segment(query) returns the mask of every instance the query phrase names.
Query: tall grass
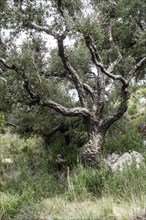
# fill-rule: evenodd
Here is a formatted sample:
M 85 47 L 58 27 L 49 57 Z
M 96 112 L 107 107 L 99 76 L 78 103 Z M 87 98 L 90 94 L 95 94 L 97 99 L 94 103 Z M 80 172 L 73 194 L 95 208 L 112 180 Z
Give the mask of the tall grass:
M 23 213 L 23 209 L 27 208 L 31 212 L 36 212 L 35 211 L 35 205 L 41 203 L 42 199 L 52 197 L 57 194 L 62 193 L 64 189 L 64 179 L 62 182 L 59 177 L 58 179 L 53 175 L 49 174 L 48 156 L 45 151 L 43 146 L 43 142 L 39 139 L 35 137 L 26 140 L 20 138 L 16 135 L 12 135 L 8 133 L 0 137 L 1 156 L 0 161 L 0 177 L 1 181 L 0 186 L 0 191 L 1 195 L 0 202 L 0 210 L 1 214 L 0 219 L 6 219 L 4 220 L 12 219 L 20 213 Z M 11 159 L 11 163 L 6 162 Z M 30 207 L 33 207 L 31 211 Z M 36 216 L 33 213 L 32 216 Z
M 122 172 L 118 172 L 114 173 L 102 167 L 98 170 L 83 167 L 79 164 L 75 167 L 71 164 L 70 169 L 65 167 L 61 172 L 57 170 L 57 166 L 53 170 L 54 161 L 50 164 L 52 160 L 46 151 L 41 140 L 35 137 L 30 138 L 26 140 L 18 137 L 19 136 L 8 133 L 0 137 L 1 156 L 0 161 L 1 170 L 0 175 L 1 182 L 0 189 L 0 213 L 1 211 L 0 220 L 20 219 L 25 220 L 47 219 L 49 218 L 61 220 L 70 219 L 97 219 L 101 220 L 106 219 L 118 219 L 118 213 L 126 211 L 122 218 L 129 220 L 133 214 L 128 214 L 128 210 L 134 210 L 129 204 L 137 204 L 141 211 L 145 209 L 146 193 L 146 189 L 145 185 L 146 181 L 146 170 L 144 166 L 142 166 L 138 169 L 134 166 L 125 168 Z M 11 163 L 7 163 L 4 159 L 11 159 Z M 127 207 L 124 207 L 123 203 L 127 204 Z
M 124 200 L 131 198 L 133 195 L 138 196 L 142 194 L 146 194 L 146 189 L 145 185 L 146 181 L 146 171 L 145 166 L 141 166 L 139 169 L 134 165 L 130 167 L 125 167 L 125 169 L 121 172 L 113 172 L 104 168 L 99 169 L 101 170 L 97 170 L 90 168 L 84 168 L 80 166 L 78 169 L 75 169 L 70 177 L 70 181 L 72 186 L 72 190 L 73 191 L 69 192 L 69 197 L 77 198 L 76 197 L 80 198 L 84 197 L 95 197 L 97 198 L 103 196 L 112 196 L 113 198 L 120 199 L 126 199 Z

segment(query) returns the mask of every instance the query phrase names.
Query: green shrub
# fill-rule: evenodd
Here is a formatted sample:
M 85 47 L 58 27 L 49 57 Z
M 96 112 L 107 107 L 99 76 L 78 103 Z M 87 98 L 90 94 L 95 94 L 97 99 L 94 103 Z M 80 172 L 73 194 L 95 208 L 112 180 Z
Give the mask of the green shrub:
M 78 150 L 75 145 L 71 144 L 67 146 L 64 145 L 63 147 L 60 143 L 55 143 L 54 145 L 53 143 L 48 152 L 49 166 L 52 171 L 54 171 L 54 169 L 58 169 L 58 167 L 60 167 L 59 169 L 63 171 L 65 169 L 66 171 L 66 167 L 70 167 L 71 168 L 77 165 L 78 159 Z
M 62 179 L 58 174 L 57 179 L 52 173 L 52 171 L 50 175 L 49 169 L 50 169 L 48 162 L 48 152 L 44 148 L 42 144 L 41 140 L 35 137 L 27 139 L 27 140 L 19 138 L 18 136 L 10 134 L 6 134 L 8 135 L 3 135 L 1 140 L 2 146 L 1 145 L 2 150 L 1 159 L 6 158 L 12 158 L 13 162 L 10 164 L 6 164 L 1 161 L 1 180 L 1 191 L 4 196 L 2 198 L 3 216 L 7 216 L 5 219 L 11 218 L 11 215 L 16 216 L 19 220 L 19 216 L 23 215 L 24 207 L 30 207 L 30 217 L 26 219 L 33 219 L 33 213 L 31 210 L 34 204 L 41 202 L 42 199 L 54 196 L 55 194 L 59 194 L 63 193 L 65 189 L 64 185 L 65 179 Z M 12 201 L 11 206 L 9 204 L 9 196 Z M 9 210 L 8 207 L 13 207 Z M 6 204 L 9 206 L 7 207 Z
M 106 155 L 115 151 L 120 154 L 125 153 L 125 152 L 134 150 L 139 152 L 143 152 L 143 138 L 141 134 L 134 128 L 133 127 L 129 127 L 129 129 L 127 129 L 125 133 L 120 132 L 122 133 L 121 134 L 111 137 L 108 138 L 103 147 L 103 154 Z
M 132 121 L 133 126 L 137 126 L 136 127 L 140 125 L 142 123 L 146 121 L 146 115 L 140 115 L 138 116 L 132 120 Z
M 136 114 L 138 110 L 137 106 L 138 105 L 134 103 L 134 104 L 131 105 L 128 109 L 128 114 L 131 115 L 131 116 Z
M 5 219 L 7 220 L 12 218 L 10 217 L 13 217 L 19 210 L 21 203 L 21 199 L 19 195 L 12 195 L 8 193 L 1 193 L 0 196 L 1 197 L 0 200 L 0 219 Z

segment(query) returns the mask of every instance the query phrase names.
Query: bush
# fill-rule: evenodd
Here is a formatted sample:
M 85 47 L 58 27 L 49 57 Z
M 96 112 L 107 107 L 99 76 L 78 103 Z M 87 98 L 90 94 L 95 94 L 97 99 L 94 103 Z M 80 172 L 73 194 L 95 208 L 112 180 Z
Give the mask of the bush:
M 145 122 L 146 120 L 146 115 L 140 115 L 138 116 L 132 120 L 133 126 L 137 127 L 141 125 L 141 123 Z
M 103 154 L 106 155 L 115 151 L 120 154 L 130 151 L 134 150 L 139 152 L 143 152 L 144 151 L 143 144 L 143 138 L 141 134 L 134 128 L 132 126 L 124 132 L 118 135 L 117 133 L 115 137 L 113 134 L 113 137 L 108 137 L 108 138 L 103 147 Z
M 17 219 L 18 217 L 24 214 L 24 207 L 33 207 L 34 204 L 41 202 L 43 198 L 51 197 L 56 194 L 60 194 L 64 192 L 64 185 L 65 179 L 62 180 L 58 175 L 57 179 L 53 173 L 49 174 L 48 153 L 44 148 L 42 144 L 41 140 L 35 137 L 27 139 L 21 139 L 17 136 L 13 134 L 8 133 L 3 135 L 1 139 L 1 159 L 8 158 L 12 158 L 12 163 L 10 164 L 3 163 L 2 160 L 0 161 L 1 169 L 1 190 L 2 194 L 1 205 L 3 219 L 11 219 L 16 215 Z M 26 219 L 36 218 L 33 215 L 33 211 L 29 208 L 30 214 L 30 218 L 28 218 L 28 214 Z

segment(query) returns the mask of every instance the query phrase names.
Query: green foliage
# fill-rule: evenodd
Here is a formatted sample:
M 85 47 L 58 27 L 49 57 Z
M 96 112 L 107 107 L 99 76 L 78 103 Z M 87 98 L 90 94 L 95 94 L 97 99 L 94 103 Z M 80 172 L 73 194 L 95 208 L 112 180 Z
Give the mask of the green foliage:
M 1 171 L 1 179 L 2 179 L 0 187 L 1 189 L 1 207 L 2 219 L 13 219 L 14 216 L 22 218 L 24 214 L 24 210 L 28 209 L 28 216 L 33 217 L 39 211 L 36 205 L 34 204 L 41 203 L 41 199 L 52 196 L 57 193 L 63 192 L 64 188 L 64 182 L 54 177 L 53 174 L 48 174 L 50 169 L 48 161 L 48 155 L 43 147 L 43 144 L 40 139 L 35 138 L 30 138 L 26 140 L 18 138 L 18 136 L 6 133 L 5 135 L 1 136 L 1 158 L 0 163 Z M 57 181 L 61 183 L 56 188 Z
M 2 128 L 4 124 L 4 120 L 5 120 L 4 114 L 0 113 L 0 128 Z
M 1 197 L 0 200 L 0 219 L 11 219 L 11 217 L 15 215 L 18 211 L 21 204 L 21 199 L 19 195 L 12 195 L 8 193 L 1 193 L 0 196 Z
M 83 197 L 87 197 L 92 195 L 97 196 L 97 197 L 102 195 L 102 191 L 104 186 L 104 182 L 105 178 L 102 170 L 97 170 L 99 171 L 90 168 L 86 168 L 81 167 L 77 168 L 73 171 L 73 175 L 71 177 L 72 190 L 73 196 L 81 198 Z M 71 195 L 72 197 L 72 194 Z
M 128 110 L 128 114 L 131 115 L 135 115 L 136 114 L 138 110 L 137 109 L 137 105 L 135 104 L 133 104 L 129 106 Z
M 1 48 L 2 57 L 6 58 L 7 62 L 15 65 L 21 69 L 19 74 L 14 71 L 6 70 L 3 65 L 2 74 L 7 78 L 7 86 L 0 85 L 0 90 L 1 94 L 0 101 L 8 113 L 9 118 L 18 125 L 16 131 L 23 134 L 37 133 L 41 135 L 47 132 L 59 122 L 62 123 L 63 117 L 46 108 L 40 107 L 34 104 L 30 97 L 30 93 L 24 88 L 27 79 L 29 83 L 28 87 L 36 97 L 40 97 L 41 103 L 50 99 L 68 107 L 78 106 L 80 104 L 72 100 L 69 94 L 70 89 L 74 89 L 75 85 L 66 78 L 63 65 L 57 51 L 56 47 L 53 46 L 48 50 L 48 41 L 53 42 L 39 31 L 32 29 L 31 23 L 48 27 L 48 31 L 57 34 L 61 34 L 64 30 L 66 25 L 67 41 L 72 42 L 68 47 L 65 40 L 65 55 L 82 80 L 90 85 L 93 89 L 97 86 L 93 76 L 93 65 L 89 51 L 85 44 L 84 35 L 89 35 L 93 38 L 105 65 L 109 65 L 109 50 L 112 49 L 111 60 L 116 60 L 118 47 L 123 57 L 123 61 L 119 65 L 112 73 L 125 75 L 140 58 L 145 52 L 145 33 L 140 27 L 139 22 L 145 22 L 145 6 L 141 0 L 131 2 L 119 0 L 115 4 L 110 1 L 90 1 L 89 6 L 89 12 L 87 3 L 77 0 L 68 2 L 67 0 L 63 1 L 52 0 L 48 3 L 47 1 L 26 1 L 13 1 L 9 4 L 5 0 L 1 5 L 1 27 L 11 30 L 11 34 L 7 37 L 2 34 L 4 45 L 8 45 L 9 49 L 2 52 Z M 112 30 L 115 43 L 117 48 L 112 48 L 109 42 L 108 35 L 109 19 L 111 18 L 115 20 Z M 109 99 L 105 105 L 108 114 L 113 111 L 113 102 Z M 129 114 L 134 114 L 138 111 L 135 103 L 130 105 L 129 110 Z M 22 40 L 20 48 L 15 43 L 22 33 L 26 34 L 25 39 Z M 114 91 L 115 95 L 114 98 L 119 100 L 119 84 Z M 91 108 L 92 100 L 87 94 L 87 100 L 89 109 Z M 138 76 L 143 76 L 144 72 L 141 66 Z M 62 14 L 65 9 L 65 14 L 66 22 Z M 26 15 L 21 18 L 21 13 Z M 51 19 L 49 24 L 48 17 Z M 125 11 L 125 4 L 127 7 Z
M 0 75 L 6 79 L 7 83 L 0 83 L 0 100 L 2 111 L 6 112 L 5 117 L 0 113 L 0 126 L 2 128 L 5 118 L 13 122 L 17 125 L 15 131 L 20 134 L 29 136 L 31 134 L 43 136 L 59 123 L 67 124 L 69 128 L 63 135 L 58 133 L 50 140 L 51 144 L 48 151 L 44 151 L 44 144 L 38 140 L 36 142 L 36 137 L 27 139 L 13 138 L 10 134 L 5 138 L 1 142 L 2 151 L 0 164 L 1 168 L 2 218 L 9 219 L 16 217 L 16 219 L 35 219 L 34 210 L 30 208 L 27 216 L 24 214 L 29 206 L 33 207 L 33 203 L 40 203 L 42 199 L 56 195 L 63 194 L 66 189 L 67 191 L 66 170 L 67 165 L 70 169 L 70 179 L 73 191 L 68 192 L 69 197 L 101 196 L 108 193 L 120 198 L 120 196 L 129 196 L 133 193 L 145 193 L 144 186 L 146 180 L 144 168 L 136 171 L 134 167 L 126 170 L 122 173 L 112 173 L 103 169 L 98 170 L 79 168 L 74 171 L 74 166 L 76 166 L 78 161 L 78 147 L 81 147 L 87 140 L 86 128 L 80 119 L 78 124 L 73 120 L 65 119 L 57 113 L 43 106 L 43 103 L 51 99 L 67 107 L 72 107 L 79 106 L 79 103 L 71 99 L 69 93 L 70 89 L 74 89 L 75 85 L 66 78 L 63 65 L 58 55 L 58 50 L 51 47 L 49 50 L 46 45 L 51 42 L 50 38 L 33 28 L 34 24 L 47 27 L 46 33 L 57 34 L 61 34 L 65 31 L 67 37 L 65 41 L 65 55 L 82 80 L 90 85 L 92 89 L 96 88 L 97 83 L 94 77 L 93 66 L 89 52 L 85 45 L 84 36 L 89 35 L 93 38 L 105 65 L 108 67 L 109 61 L 109 53 L 112 49 L 111 62 L 117 58 L 117 49 L 122 53 L 123 59 L 119 66 L 114 69 L 113 74 L 120 74 L 127 78 L 127 73 L 139 60 L 145 54 L 146 36 L 145 38 L 146 10 L 146 6 L 143 0 L 135 0 L 131 1 L 125 0 L 109 1 L 93 0 L 89 1 L 89 6 L 85 5 L 86 1 L 75 0 L 67 1 L 69 0 L 60 1 L 56 0 L 46 1 L 5 1 L 0 4 L 0 23 L 2 40 L 5 44 L 0 45 L 0 56 L 5 59 L 9 65 L 14 64 L 19 70 L 19 74 L 9 68 L 7 71 L 4 64 L 0 63 Z M 118 124 L 115 124 L 108 133 L 107 140 L 104 146 L 103 152 L 105 155 L 114 151 L 121 153 L 131 150 L 142 151 L 142 137 L 138 132 L 126 123 L 127 118 Z M 103 116 L 113 113 L 119 102 L 120 96 L 120 86 L 117 82 L 117 88 L 112 92 L 111 97 L 105 104 L 105 111 Z M 138 112 L 139 108 L 137 101 L 141 95 L 134 95 L 129 105 L 128 113 L 132 116 Z M 116 48 L 111 48 L 108 37 L 109 22 L 110 18 L 114 20 L 112 31 L 114 42 Z M 141 66 L 138 71 L 138 75 L 137 80 L 142 79 L 145 73 L 145 69 Z M 145 118 L 139 117 L 133 120 L 133 124 L 137 126 Z M 104 218 L 106 214 L 112 212 L 108 207 L 103 210 L 105 214 L 100 218 Z M 63 136 L 68 135 L 70 140 L 70 144 L 66 144 Z M 87 103 L 90 110 L 92 99 L 87 96 Z M 72 39 L 74 43 L 68 47 L 66 43 Z M 35 97 L 39 97 L 41 101 L 35 104 Z M 19 48 L 17 39 L 23 39 Z M 2 34 L 4 30 L 8 31 L 9 35 Z M 10 163 L 3 162 L 3 159 L 9 159 Z M 146 92 L 144 88 L 143 95 L 145 96 Z M 66 10 L 64 15 L 62 10 Z M 60 166 L 63 173 L 60 172 Z M 7 44 L 7 48 L 3 47 Z M 65 77 L 62 77 L 62 72 Z
M 70 167 L 71 169 L 75 166 L 77 165 L 78 161 L 79 152 L 79 148 L 84 144 L 86 143 L 87 139 L 87 135 L 85 125 L 83 122 L 82 118 L 78 118 L 77 120 L 73 118 L 69 118 L 65 120 L 63 124 L 65 125 L 67 129 L 66 130 L 63 134 L 61 132 L 57 132 L 52 138 L 53 141 L 50 140 L 50 145 L 48 145 L 48 150 L 50 166 L 56 168 L 59 166 L 61 167 L 59 168 L 63 170 L 67 168 L 65 167 Z M 57 165 L 56 163 L 57 161 Z
M 76 14 L 76 13 L 80 12 L 80 10 L 82 6 L 82 1 L 80 0 L 71 0 L 69 3 L 67 0 L 61 1 L 56 0 L 52 0 L 52 2 L 57 10 L 61 13 L 62 10 L 66 10 L 71 17 L 75 16 Z
M 67 166 L 72 167 L 76 166 L 76 165 L 78 161 L 78 151 L 76 147 L 72 144 L 68 145 L 70 146 L 61 145 L 61 143 L 54 142 L 54 144 L 50 146 L 50 148 L 48 152 L 49 156 L 48 155 L 49 161 L 49 163 L 50 171 L 55 169 L 56 170 L 65 171 Z M 58 142 L 60 142 L 60 139 L 58 139 Z
M 143 123 L 146 121 L 146 115 L 140 115 L 136 117 L 137 118 L 132 119 L 132 122 L 134 127 L 138 127 Z
M 140 114 L 140 111 L 144 109 L 144 106 L 140 103 L 140 99 L 142 98 L 146 98 L 146 89 L 143 87 L 139 88 L 136 88 L 136 92 L 135 90 L 131 96 L 130 100 L 129 101 L 128 113 L 131 117 L 132 116 L 136 115 L 137 114 L 135 113 Z
M 92 169 L 90 168 L 86 168 L 80 167 L 75 170 L 74 171 L 71 176 L 71 182 L 72 190 L 69 195 L 68 193 L 69 198 L 80 198 L 85 197 L 87 198 L 92 196 L 95 197 L 100 197 L 104 195 L 108 196 L 112 196 L 111 195 L 117 199 L 119 199 L 123 197 L 125 200 L 130 198 L 132 196 L 137 196 L 141 193 L 146 193 L 145 187 L 146 175 L 145 171 L 145 167 L 143 166 L 138 169 L 137 169 L 134 164 L 133 166 L 127 167 L 121 172 L 113 172 L 104 168 L 102 168 L 99 170 Z
M 121 130 L 121 134 L 113 134 L 111 138 L 110 136 L 105 143 L 103 149 L 103 154 L 106 154 L 111 153 L 115 151 L 121 154 L 125 152 L 135 150 L 139 152 L 143 152 L 143 138 L 141 134 L 136 129 L 131 126 L 128 126 L 124 133 Z
M 57 168 L 57 160 L 56 163 L 56 169 L 50 165 L 50 158 L 54 159 L 54 167 L 55 165 L 55 158 L 44 149 L 42 141 L 35 137 L 27 139 L 23 139 L 13 134 L 7 133 L 5 135 L 1 135 L 1 165 L 0 163 L 1 171 L 1 198 L 0 202 L 1 214 L 1 218 L 9 220 L 12 219 L 18 220 L 19 219 L 29 219 L 36 220 L 44 208 L 42 203 L 47 199 L 51 200 L 60 198 L 64 199 L 65 207 L 70 201 L 77 202 L 85 201 L 86 199 L 94 201 L 98 198 L 104 197 L 113 198 L 117 201 L 126 200 L 130 201 L 134 196 L 137 198 L 141 195 L 146 195 L 145 186 L 146 176 L 145 167 L 141 166 L 138 170 L 134 165 L 126 168 L 121 172 L 111 172 L 110 170 L 106 170 L 104 166 L 97 170 L 90 168 L 84 168 L 79 165 L 74 168 L 70 169 L 68 174 L 66 168 L 67 164 L 65 164 L 65 168 L 60 172 Z M 59 212 L 60 203 L 58 200 L 59 208 L 56 203 L 54 200 L 53 207 L 49 201 L 49 213 L 55 213 L 54 215 Z M 107 204 L 100 213 L 101 217 L 106 216 L 110 213 L 111 207 Z M 2 160 L 7 158 L 11 159 L 11 163 L 7 163 Z M 56 148 L 58 154 L 58 145 Z M 73 150 L 70 155 L 74 154 Z M 69 160 L 73 162 L 73 159 Z
M 140 195 L 140 192 L 145 194 L 146 193 L 145 189 L 145 185 L 144 183 L 146 178 L 145 167 L 143 166 L 138 169 L 137 169 L 134 164 L 133 166 L 127 167 L 123 170 L 123 172 L 116 173 L 116 172 L 109 175 L 105 182 L 105 193 L 111 195 L 115 196 L 115 198 L 120 198 L 124 197 L 125 199 L 129 199 L 130 197 L 135 195 L 136 196 Z
M 25 206 L 21 208 L 19 212 L 20 213 L 17 213 L 13 219 L 15 220 L 19 220 L 21 219 L 26 220 L 30 219 L 28 220 L 36 220 L 39 212 L 41 210 L 36 210 L 36 206 L 35 208 L 29 206 Z M 41 208 L 41 205 L 40 206 Z

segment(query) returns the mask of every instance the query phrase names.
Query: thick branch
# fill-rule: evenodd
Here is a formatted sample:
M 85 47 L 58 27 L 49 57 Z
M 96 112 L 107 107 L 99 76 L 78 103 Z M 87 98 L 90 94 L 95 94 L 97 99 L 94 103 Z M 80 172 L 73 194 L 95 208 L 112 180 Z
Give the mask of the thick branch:
M 96 101 L 95 106 L 92 107 L 95 108 L 95 112 L 98 117 L 102 115 L 104 106 L 105 98 L 105 77 L 104 75 L 99 73 L 98 77 L 97 75 L 96 84 L 97 84 L 95 92 L 96 97 Z M 100 70 L 99 71 L 100 73 Z
M 32 100 L 30 104 L 30 105 L 39 104 L 40 102 L 40 97 L 34 93 L 31 89 L 30 84 L 29 86 L 29 82 L 25 75 L 23 75 L 23 77 L 24 81 L 23 86 L 28 94 L 29 96 Z
M 82 107 L 87 107 L 87 101 L 86 103 L 85 93 L 84 89 L 83 84 L 79 76 L 75 70 L 70 64 L 68 61 L 68 59 L 65 55 L 64 50 L 63 40 L 65 39 L 65 36 L 60 36 L 62 37 L 58 37 L 58 54 L 61 58 L 62 62 L 64 66 L 64 67 L 70 75 L 71 76 L 71 80 L 73 81 L 75 86 L 78 93 L 79 99 Z
M 121 93 L 121 102 L 119 108 L 111 115 L 105 118 L 102 123 L 100 127 L 100 129 L 104 131 L 105 133 L 107 129 L 116 121 L 122 117 L 127 110 L 128 106 L 128 100 L 130 96 L 130 95 L 127 89 L 127 86 L 122 86 Z
M 91 53 L 91 48 L 89 48 L 89 43 L 93 45 L 91 45 L 92 47 L 92 51 L 91 55 L 95 54 L 94 55 L 94 59 L 98 60 L 97 61 L 102 63 L 102 59 L 98 50 L 95 44 L 94 43 L 94 42 L 91 36 L 87 35 L 89 36 L 85 36 L 85 40 L 86 44 L 90 51 Z
M 90 114 L 87 108 L 80 107 L 70 108 L 65 107 L 51 100 L 50 100 L 46 102 L 41 102 L 40 97 L 38 96 L 31 90 L 28 79 L 27 79 L 24 70 L 21 74 L 21 75 L 24 80 L 24 85 L 23 85 L 25 89 L 29 95 L 32 100 L 31 104 L 36 104 L 36 103 L 42 106 L 46 106 L 53 109 L 58 112 L 65 116 L 79 116 L 77 115 L 89 116 Z M 0 62 L 2 62 L 5 67 L 9 69 L 13 70 L 18 73 L 19 73 L 19 69 L 14 65 L 11 66 L 7 64 L 5 60 L 0 58 Z
M 87 108 L 80 107 L 68 108 L 61 105 L 53 101 L 50 100 L 46 102 L 41 104 L 41 106 L 45 106 L 51 108 L 65 116 L 76 116 L 80 115 L 87 116 L 89 117 L 90 113 Z
M 107 71 L 111 73 L 112 71 L 113 73 L 114 68 L 121 62 L 122 58 L 121 54 L 118 50 L 118 58 L 114 61 L 111 63 L 110 64 L 107 70 Z

